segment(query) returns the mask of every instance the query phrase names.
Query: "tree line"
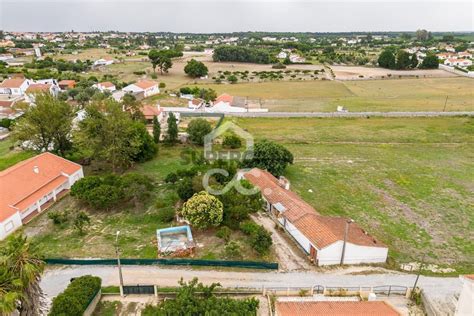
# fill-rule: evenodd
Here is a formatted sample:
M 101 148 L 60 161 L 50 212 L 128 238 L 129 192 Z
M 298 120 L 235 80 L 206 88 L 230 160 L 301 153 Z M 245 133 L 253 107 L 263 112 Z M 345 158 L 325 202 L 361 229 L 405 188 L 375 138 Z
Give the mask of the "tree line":
M 428 54 L 420 63 L 417 57 L 416 53 L 410 54 L 402 49 L 396 51 L 391 48 L 385 50 L 379 55 L 378 62 L 379 66 L 384 68 L 400 70 L 413 69 L 417 68 L 426 69 L 437 69 L 439 66 L 439 61 L 437 56 L 433 54 Z
M 214 49 L 213 60 L 219 62 L 224 62 L 228 61 L 233 62 L 244 62 L 262 64 L 268 64 L 276 62 L 276 58 L 270 55 L 268 51 L 256 48 L 237 46 L 221 46 Z

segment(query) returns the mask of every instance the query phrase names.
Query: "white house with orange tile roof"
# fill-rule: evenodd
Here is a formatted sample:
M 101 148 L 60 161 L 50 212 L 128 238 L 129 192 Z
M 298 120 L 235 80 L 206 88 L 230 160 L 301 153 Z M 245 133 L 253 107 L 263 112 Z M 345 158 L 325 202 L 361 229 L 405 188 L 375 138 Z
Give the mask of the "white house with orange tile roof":
M 75 163 L 50 153 L 46 152 L 19 163 L 5 170 L 0 172 L 0 240 L 2 240 L 7 236 L 28 222 L 34 217 L 46 209 L 60 197 L 67 193 L 72 185 L 78 180 L 83 177 L 83 170 L 81 165 Z
M 267 204 L 266 209 L 272 216 L 293 238 L 315 264 L 320 265 L 349 264 L 376 263 L 386 263 L 389 248 L 374 238 L 352 221 L 346 218 L 338 217 L 322 216 L 311 206 L 289 189 L 289 181 L 283 178 L 278 179 L 266 171 L 255 168 L 241 175 L 253 185 L 259 188 L 263 197 Z
M 31 83 L 31 80 L 23 78 L 13 78 L 9 79 L 5 79 L 0 85 L 0 94 L 6 94 L 14 96 L 23 96 Z
M 112 92 L 116 91 L 116 86 L 111 82 L 99 82 L 101 83 L 94 84 L 93 87 L 96 88 L 102 92 L 107 91 Z
M 110 65 L 114 63 L 114 59 L 108 56 L 99 59 L 94 62 L 93 66 L 97 66 L 95 67 L 101 66 L 105 66 Z
M 141 80 L 137 82 L 129 85 L 123 88 L 122 90 L 123 92 L 136 94 L 134 93 L 143 93 L 145 98 L 154 95 L 159 94 L 160 92 L 159 88 L 158 83 L 148 80 Z
M 56 96 L 59 94 L 60 90 L 59 86 L 55 84 L 51 83 L 31 83 L 28 87 L 25 92 L 25 100 L 30 103 L 34 103 L 35 101 L 35 95 L 39 93 L 49 93 L 54 96 Z
M 449 58 L 444 61 L 444 64 L 448 66 L 452 66 L 467 67 L 472 65 L 472 61 L 468 59 Z

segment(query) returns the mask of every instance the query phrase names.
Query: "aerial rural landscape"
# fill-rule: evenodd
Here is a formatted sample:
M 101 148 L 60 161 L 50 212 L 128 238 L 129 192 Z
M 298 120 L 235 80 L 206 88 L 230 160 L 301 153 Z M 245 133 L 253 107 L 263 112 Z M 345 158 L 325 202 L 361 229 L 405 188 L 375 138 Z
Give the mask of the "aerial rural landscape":
M 100 23 L 96 12 L 80 23 L 63 19 L 53 24 L 56 12 L 46 12 L 44 21 L 33 20 L 22 26 L 16 21 L 18 7 L 29 15 L 43 7 L 24 0 L 0 5 L 0 109 L 0 315 L 410 315 L 473 315 L 474 271 L 474 34 L 470 10 L 439 26 L 429 12 L 419 15 L 423 23 L 407 16 L 402 26 L 369 19 L 354 28 L 322 26 L 308 17 L 294 20 L 303 29 L 282 25 L 266 28 L 257 23 L 219 26 L 204 22 L 198 26 L 169 22 L 137 22 L 144 31 L 124 21 L 126 1 Z M 314 4 L 275 2 L 276 9 L 288 5 L 301 15 L 305 7 L 331 11 L 333 4 L 322 1 Z M 64 14 L 69 16 L 73 7 L 80 11 L 105 4 L 74 0 Z M 201 3 L 217 13 L 231 3 L 248 8 L 248 1 L 234 0 L 226 4 Z M 258 0 L 255 13 L 271 25 Z M 150 0 L 149 6 L 169 10 L 168 4 Z M 375 15 L 379 9 L 360 4 Z M 442 11 L 446 3 L 431 3 Z M 396 13 L 401 4 L 389 4 Z

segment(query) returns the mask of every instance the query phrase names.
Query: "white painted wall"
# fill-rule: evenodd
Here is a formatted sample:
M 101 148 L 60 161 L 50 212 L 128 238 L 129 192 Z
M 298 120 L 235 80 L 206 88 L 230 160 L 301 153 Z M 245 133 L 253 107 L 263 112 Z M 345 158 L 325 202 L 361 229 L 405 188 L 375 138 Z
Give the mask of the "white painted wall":
M 158 85 L 154 85 L 156 86 L 153 86 L 149 88 L 145 89 L 144 94 L 145 97 L 148 97 L 154 95 L 161 93 L 160 92 Z
M 380 263 L 386 262 L 388 252 L 388 248 L 363 246 L 353 244 L 348 242 L 346 245 L 344 264 Z M 334 243 L 322 249 L 318 253 L 318 265 L 327 265 L 340 264 L 341 256 L 342 254 L 343 242 L 342 240 Z
M 22 223 L 21 218 L 19 212 L 17 212 L 5 220 L 1 222 L 0 223 L 0 240 L 6 239 L 6 235 L 7 236 L 22 226 Z
M 474 281 L 462 276 L 460 277 L 463 282 L 463 287 L 459 297 L 458 302 L 456 309 L 455 316 L 470 316 L 474 315 Z
M 308 238 L 305 237 L 292 223 L 287 220 L 286 219 L 286 223 L 285 228 L 287 231 L 298 243 L 306 252 L 308 255 L 310 252 L 310 248 L 311 244 Z

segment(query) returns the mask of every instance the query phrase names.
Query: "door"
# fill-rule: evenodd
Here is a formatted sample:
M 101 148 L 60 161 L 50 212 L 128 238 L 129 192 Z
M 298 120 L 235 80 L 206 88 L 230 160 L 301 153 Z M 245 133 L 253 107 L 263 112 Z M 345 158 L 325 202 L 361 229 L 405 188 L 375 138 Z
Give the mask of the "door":
M 315 248 L 311 245 L 310 246 L 310 256 L 311 260 L 315 262 L 317 265 L 317 249 Z

